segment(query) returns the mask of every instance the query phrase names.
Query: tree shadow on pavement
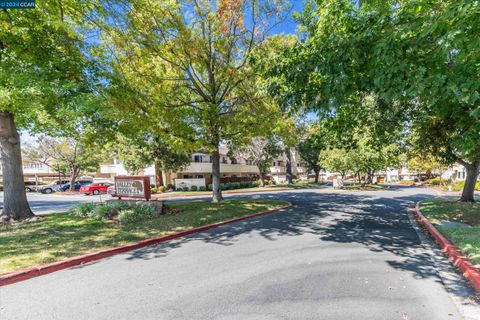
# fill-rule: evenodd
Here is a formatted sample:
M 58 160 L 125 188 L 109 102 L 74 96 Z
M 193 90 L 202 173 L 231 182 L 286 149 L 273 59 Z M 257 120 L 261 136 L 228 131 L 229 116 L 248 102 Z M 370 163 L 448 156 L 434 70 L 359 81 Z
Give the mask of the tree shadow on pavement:
M 292 237 L 308 234 L 318 236 L 319 241 L 339 243 L 348 243 L 361 244 L 374 253 L 388 253 L 393 254 L 391 259 L 387 258 L 386 262 L 393 268 L 408 271 L 416 278 L 431 278 L 435 281 L 441 282 L 436 270 L 432 264 L 431 258 L 425 251 L 406 210 L 419 200 L 432 197 L 432 194 L 417 194 L 413 195 L 381 192 L 349 193 L 321 193 L 309 191 L 299 193 L 283 193 L 256 195 L 250 197 L 278 198 L 289 201 L 294 205 L 290 208 L 284 209 L 279 212 L 245 220 L 215 228 L 204 232 L 131 252 L 127 259 L 152 259 L 167 256 L 171 250 L 196 241 L 225 246 L 233 246 L 244 235 L 255 233 L 270 241 L 275 241 L 283 237 Z

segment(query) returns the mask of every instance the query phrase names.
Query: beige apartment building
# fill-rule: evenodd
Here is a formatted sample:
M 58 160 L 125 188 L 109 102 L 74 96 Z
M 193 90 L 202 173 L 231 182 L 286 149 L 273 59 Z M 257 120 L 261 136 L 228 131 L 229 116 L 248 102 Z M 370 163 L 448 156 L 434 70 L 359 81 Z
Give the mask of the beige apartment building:
M 191 153 L 191 162 L 187 167 L 180 171 L 176 172 L 164 172 L 164 181 L 166 184 L 183 185 L 189 186 L 193 185 L 200 186 L 207 186 L 212 181 L 212 162 L 211 157 L 208 153 L 200 152 Z M 227 148 L 220 148 L 220 170 L 222 178 L 233 178 L 256 179 L 259 177 L 259 171 L 256 165 L 253 165 L 252 161 L 241 158 L 229 157 Z M 278 182 L 284 181 L 286 172 L 286 156 L 282 155 L 272 162 L 270 170 L 271 178 Z M 105 178 L 112 178 L 117 175 L 129 175 L 121 162 L 115 159 L 112 164 L 100 166 L 100 174 Z M 292 152 L 292 172 L 294 176 L 305 178 L 307 177 L 307 170 L 300 164 L 298 154 L 294 149 Z M 153 184 L 155 177 L 155 173 L 153 165 L 143 169 L 142 175 L 149 176 Z

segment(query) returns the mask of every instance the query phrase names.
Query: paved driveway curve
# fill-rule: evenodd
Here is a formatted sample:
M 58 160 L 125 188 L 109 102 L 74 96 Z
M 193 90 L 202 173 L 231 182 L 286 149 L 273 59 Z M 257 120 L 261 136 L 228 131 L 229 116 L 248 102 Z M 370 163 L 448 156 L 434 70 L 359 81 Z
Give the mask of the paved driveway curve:
M 0 288 L 0 319 L 242 319 L 404 319 L 462 319 L 456 306 L 449 296 L 409 220 L 406 209 L 412 200 L 432 195 L 431 190 L 398 188 L 390 191 L 329 194 L 304 190 L 271 195 L 257 195 L 253 197 L 282 197 L 292 202 L 294 207 L 275 213 L 224 226 L 185 238 L 127 253 L 94 263 L 58 272 Z

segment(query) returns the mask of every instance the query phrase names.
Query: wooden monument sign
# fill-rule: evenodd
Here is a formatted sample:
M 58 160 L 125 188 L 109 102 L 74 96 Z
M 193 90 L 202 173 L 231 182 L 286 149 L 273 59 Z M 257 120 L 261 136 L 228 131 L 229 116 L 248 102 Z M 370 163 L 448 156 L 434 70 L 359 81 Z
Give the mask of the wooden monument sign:
M 148 201 L 151 197 L 150 182 L 150 178 L 143 176 L 115 176 L 115 197 L 122 198 L 137 198 L 144 199 Z

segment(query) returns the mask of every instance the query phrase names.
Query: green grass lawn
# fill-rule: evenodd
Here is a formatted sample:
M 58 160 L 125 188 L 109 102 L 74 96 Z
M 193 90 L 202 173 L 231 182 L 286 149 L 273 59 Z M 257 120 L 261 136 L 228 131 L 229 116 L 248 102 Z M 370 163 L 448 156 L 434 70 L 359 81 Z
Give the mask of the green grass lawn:
M 355 184 L 351 185 L 344 185 L 342 188 L 342 189 L 347 190 L 364 190 L 371 191 L 388 189 L 388 187 L 383 185 L 375 184 L 368 184 L 364 185 L 360 184 Z
M 293 184 L 279 184 L 271 186 L 269 187 L 272 188 L 274 190 L 279 188 L 294 189 L 303 189 L 318 188 L 326 184 L 318 183 L 295 183 Z
M 262 187 L 246 188 L 235 189 L 229 190 L 222 190 L 222 193 L 225 194 L 243 192 L 273 191 L 281 189 L 303 189 L 318 188 L 325 184 L 317 183 L 297 183 L 293 184 L 279 184 Z M 176 192 L 162 193 L 156 194 L 156 197 L 160 198 L 164 198 L 178 196 L 191 196 L 207 194 L 211 194 L 211 191 L 174 191 Z
M 279 207 L 288 204 L 284 201 L 268 199 L 234 199 L 226 200 L 220 204 L 214 204 L 204 200 L 175 203 L 169 203 L 170 213 L 151 220 L 122 225 L 108 221 L 77 217 L 65 213 L 50 215 L 38 222 L 20 223 L 9 225 L 0 225 L 0 273 L 8 272 L 24 268 L 52 262 L 71 257 L 149 238 L 163 235 L 204 225 Z
M 439 231 L 448 238 L 476 265 L 480 265 L 480 203 L 463 203 L 459 202 L 454 199 L 449 199 L 440 198 L 421 201 L 421 211 L 431 222 L 435 224 Z M 455 221 L 468 224 L 473 227 L 467 228 L 446 228 L 438 225 L 441 220 Z

